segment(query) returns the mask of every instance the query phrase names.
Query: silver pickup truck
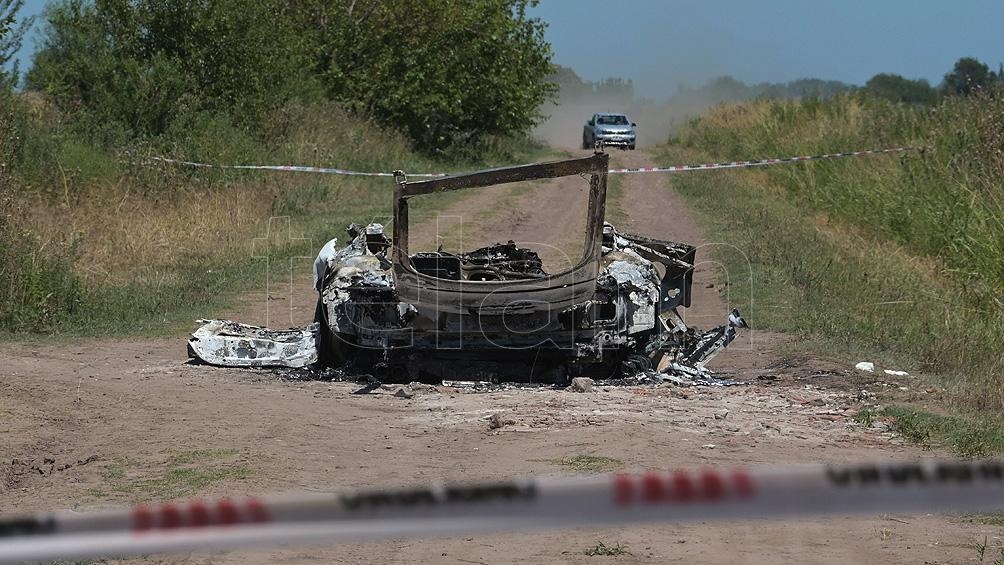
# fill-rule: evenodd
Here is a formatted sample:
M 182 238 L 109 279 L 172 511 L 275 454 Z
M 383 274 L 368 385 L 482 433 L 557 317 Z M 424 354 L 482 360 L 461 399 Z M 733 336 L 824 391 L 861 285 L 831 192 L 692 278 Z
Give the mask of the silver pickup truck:
M 618 146 L 624 149 L 634 150 L 636 146 L 636 124 L 629 121 L 626 115 L 617 113 L 595 113 L 584 126 L 582 137 L 582 149 L 593 149 L 599 141 L 602 145 L 611 146 Z

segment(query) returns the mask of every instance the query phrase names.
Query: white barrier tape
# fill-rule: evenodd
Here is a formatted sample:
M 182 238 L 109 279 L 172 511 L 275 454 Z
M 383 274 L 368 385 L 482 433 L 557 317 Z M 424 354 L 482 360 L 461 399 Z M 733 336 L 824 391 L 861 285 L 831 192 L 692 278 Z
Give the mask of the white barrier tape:
M 811 465 L 683 471 L 562 478 L 545 478 L 476 485 L 442 485 L 424 488 L 380 490 L 302 498 L 252 499 L 238 503 L 227 500 L 137 507 L 131 510 L 88 513 L 67 512 L 0 520 L 0 562 L 101 557 L 168 551 L 216 550 L 294 543 L 339 542 L 421 536 L 647 522 L 679 522 L 718 519 L 773 518 L 816 515 L 903 512 L 992 512 L 1004 510 L 1004 462 L 929 462 L 850 465 Z
M 608 174 L 648 173 L 657 172 L 679 172 L 745 168 L 771 165 L 883 154 L 899 153 L 918 150 L 914 146 L 893 148 L 781 158 L 685 165 L 674 165 L 663 167 L 620 168 L 608 170 Z M 236 170 L 262 170 L 377 177 L 394 177 L 394 172 L 366 172 L 335 168 L 283 165 L 220 165 L 178 160 L 160 157 L 151 157 L 152 160 L 173 164 L 201 168 L 214 168 Z M 408 173 L 407 177 L 426 178 L 436 178 L 449 176 L 462 173 Z
M 883 154 L 901 153 L 918 150 L 920 148 L 910 147 L 898 147 L 882 149 L 836 153 L 768 159 L 686 165 L 676 165 L 663 167 L 624 168 L 608 170 L 609 174 L 660 172 L 678 172 L 746 168 L 771 165 L 844 158 Z
M 162 157 L 151 157 L 154 161 L 200 168 L 212 168 L 236 170 L 262 170 L 330 174 L 352 176 L 385 177 L 395 177 L 393 172 L 369 172 L 332 168 L 286 165 L 219 165 L 171 159 Z M 411 177 L 431 178 L 448 176 L 448 173 L 421 173 L 407 175 Z

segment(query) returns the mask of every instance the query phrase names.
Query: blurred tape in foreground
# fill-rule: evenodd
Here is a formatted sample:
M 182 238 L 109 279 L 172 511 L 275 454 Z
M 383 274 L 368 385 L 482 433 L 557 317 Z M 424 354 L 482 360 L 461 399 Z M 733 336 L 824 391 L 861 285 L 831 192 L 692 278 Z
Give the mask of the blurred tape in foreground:
M 311 543 L 315 544 L 485 532 L 504 532 L 648 522 L 678 523 L 697 520 L 773 518 L 901 512 L 1004 512 L 1004 461 L 927 461 L 923 462 L 843 465 L 800 465 L 745 468 L 710 468 L 634 474 L 536 478 L 484 484 L 450 484 L 299 497 L 184 502 L 100 512 L 63 512 L 16 518 L 0 518 L 0 562 L 104 557 L 178 551 L 217 550 Z

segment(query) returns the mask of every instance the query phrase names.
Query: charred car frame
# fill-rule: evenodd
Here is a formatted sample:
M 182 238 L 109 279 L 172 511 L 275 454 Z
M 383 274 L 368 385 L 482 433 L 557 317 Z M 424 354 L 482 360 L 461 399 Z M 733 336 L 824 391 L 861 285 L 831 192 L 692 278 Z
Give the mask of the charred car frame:
M 733 310 L 728 323 L 704 333 L 687 327 L 678 309 L 690 306 L 695 254 L 694 246 L 621 233 L 604 221 L 607 189 L 608 154 L 597 153 L 589 157 L 496 169 L 412 182 L 402 173 L 396 174 L 392 233 L 389 239 L 379 224 L 349 226 L 350 243 L 339 249 L 334 240 L 324 247 L 315 264 L 315 283 L 319 296 L 312 334 L 317 351 L 313 357 L 303 355 L 303 330 L 295 334 L 287 353 L 297 361 L 284 364 L 275 343 L 247 343 L 247 333 L 262 330 L 248 326 L 214 334 L 216 342 L 206 339 L 189 342 L 195 355 L 215 364 L 255 365 L 253 357 L 268 344 L 261 364 L 302 365 L 306 359 L 328 365 L 351 365 L 368 371 L 383 381 L 431 381 L 456 378 L 496 381 L 563 382 L 572 377 L 612 378 L 645 374 L 682 378 L 708 377 L 704 364 L 728 344 L 745 321 Z M 589 177 L 588 208 L 582 257 L 568 271 L 547 273 L 537 253 L 508 242 L 461 253 L 411 251 L 409 239 L 409 201 L 422 196 L 516 182 L 569 176 Z

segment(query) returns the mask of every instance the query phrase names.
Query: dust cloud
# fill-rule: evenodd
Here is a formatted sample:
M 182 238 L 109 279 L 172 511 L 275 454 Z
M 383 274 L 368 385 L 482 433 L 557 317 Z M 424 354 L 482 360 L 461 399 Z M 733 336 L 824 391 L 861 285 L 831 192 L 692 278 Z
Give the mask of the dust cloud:
M 784 83 L 768 83 L 746 84 L 728 75 L 713 79 L 698 87 L 679 85 L 676 92 L 661 102 L 635 97 L 631 80 L 609 79 L 598 82 L 584 82 L 568 68 L 564 75 L 557 78 L 567 82 L 561 89 L 558 101 L 541 107 L 541 114 L 547 118 L 532 131 L 534 136 L 554 147 L 565 149 L 581 148 L 582 132 L 585 123 L 595 112 L 621 112 L 637 124 L 638 146 L 644 148 L 666 143 L 672 135 L 690 119 L 719 104 L 759 99 L 800 99 L 808 96 L 825 99 L 844 92 L 853 91 L 859 87 L 837 81 L 806 78 Z
M 573 99 L 563 96 L 557 102 L 545 105 L 541 110 L 546 119 L 534 129 L 533 136 L 553 147 L 564 149 L 581 149 L 583 126 L 595 112 L 617 112 L 626 114 L 631 121 L 637 123 L 638 148 L 649 148 L 667 142 L 672 134 L 690 118 L 699 114 L 707 108 L 707 104 L 676 104 L 670 101 L 659 103 L 644 99 L 622 98 Z

